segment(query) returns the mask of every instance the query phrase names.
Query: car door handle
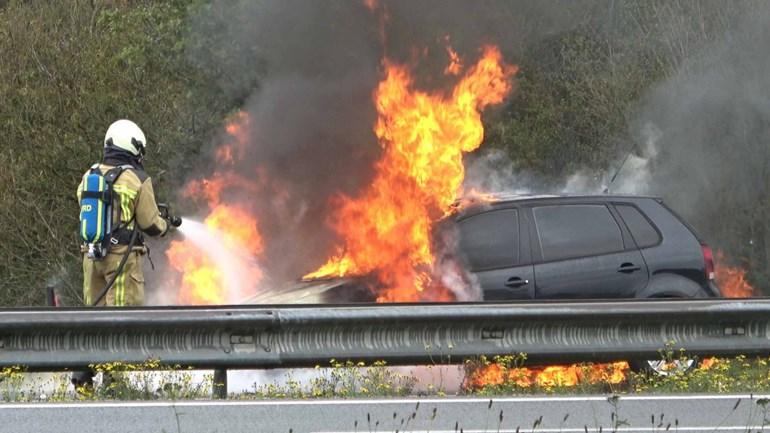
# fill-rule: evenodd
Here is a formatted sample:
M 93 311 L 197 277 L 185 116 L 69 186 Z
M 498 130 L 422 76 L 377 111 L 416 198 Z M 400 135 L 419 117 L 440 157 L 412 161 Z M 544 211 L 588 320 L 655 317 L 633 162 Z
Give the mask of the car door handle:
M 641 266 L 635 265 L 632 263 L 623 263 L 617 270 L 618 272 L 623 273 L 630 273 L 641 270 Z
M 517 288 L 525 286 L 529 284 L 529 280 L 523 279 L 519 277 L 511 277 L 506 281 L 505 286 L 511 288 Z

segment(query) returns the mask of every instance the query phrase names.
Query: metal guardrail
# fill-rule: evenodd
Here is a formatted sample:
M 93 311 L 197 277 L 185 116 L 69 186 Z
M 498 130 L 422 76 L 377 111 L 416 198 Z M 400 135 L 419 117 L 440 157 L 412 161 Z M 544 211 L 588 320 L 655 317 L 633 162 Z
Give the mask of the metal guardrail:
M 0 366 L 24 365 L 31 370 L 60 370 L 113 361 L 140 363 L 152 357 L 165 363 L 204 368 L 264 368 L 327 365 L 330 359 L 365 361 L 386 360 L 389 365 L 460 362 L 465 358 L 480 355 L 489 356 L 525 352 L 530 360 L 548 362 L 658 358 L 658 351 L 669 342 L 693 355 L 770 354 L 770 299 L 732 300 L 661 300 L 598 302 L 507 303 L 274 306 L 106 308 L 0 309 Z

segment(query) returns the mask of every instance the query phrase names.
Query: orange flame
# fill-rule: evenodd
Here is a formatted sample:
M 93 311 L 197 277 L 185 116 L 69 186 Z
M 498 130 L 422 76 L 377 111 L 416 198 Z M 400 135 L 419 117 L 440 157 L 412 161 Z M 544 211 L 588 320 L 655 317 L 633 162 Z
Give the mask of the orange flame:
M 209 256 L 187 240 L 172 242 L 166 253 L 171 265 L 182 274 L 181 290 L 178 295 L 178 300 L 181 304 L 188 305 L 222 304 L 232 302 L 232 300 L 244 297 L 248 293 L 228 293 L 226 289 L 226 278 L 233 276 L 223 274 L 219 267 Z M 262 275 L 261 269 L 250 261 L 248 257 L 257 257 L 262 251 L 262 241 L 256 226 L 256 220 L 249 213 L 237 207 L 226 205 L 221 205 L 216 207 L 203 223 L 215 233 L 221 234 L 227 249 L 236 252 L 233 257 L 238 263 L 233 263 L 233 267 L 244 273 L 237 278 L 249 278 L 255 283 L 261 279 Z M 251 256 L 243 256 L 246 252 Z
M 731 267 L 725 264 L 726 260 L 723 251 L 718 251 L 715 258 L 715 266 L 716 282 L 724 297 L 733 298 L 746 298 L 756 296 L 756 289 L 748 283 L 746 279 L 746 270 L 738 267 Z
M 216 150 L 215 155 L 218 162 L 223 165 L 232 165 L 237 160 L 244 156 L 247 148 L 248 140 L 248 132 L 250 128 L 250 120 L 246 112 L 240 111 L 235 115 L 233 120 L 225 126 L 225 130 L 231 140 L 225 142 Z
M 462 70 L 462 63 L 460 58 L 456 51 L 453 50 L 451 46 L 447 46 L 446 48 L 448 56 L 449 56 L 450 62 L 445 69 L 444 72 L 447 75 L 459 75 Z
M 464 387 L 471 389 L 478 389 L 488 386 L 495 386 L 507 383 L 512 383 L 520 387 L 526 388 L 536 385 L 543 388 L 549 388 L 567 386 L 575 386 L 581 384 L 619 384 L 626 380 L 627 374 L 630 369 L 629 364 L 623 360 L 618 362 L 581 365 L 576 364 L 570 365 L 559 365 L 527 368 L 523 367 L 515 368 L 506 368 L 498 363 L 491 363 L 470 372 L 466 377 Z
M 710 357 L 712 358 L 704 358 L 701 362 L 699 366 L 700 370 L 706 370 L 710 369 L 719 362 L 717 358 L 716 358 Z
M 374 94 L 378 117 L 375 132 L 384 151 L 383 157 L 376 165 L 373 183 L 357 198 L 338 196 L 339 209 L 332 226 L 342 239 L 342 245 L 328 262 L 305 278 L 374 274 L 383 288 L 377 301 L 386 302 L 453 299 L 447 289 L 432 285 L 431 270 L 434 260 L 431 242 L 431 228 L 433 223 L 448 213 L 460 190 L 464 177 L 463 154 L 477 149 L 483 140 L 482 110 L 489 105 L 501 103 L 512 87 L 510 78 L 517 70 L 515 66 L 505 65 L 497 47 L 484 47 L 482 58 L 464 76 L 449 95 L 440 93 L 432 94 L 413 89 L 413 79 L 405 67 L 385 61 L 386 75 Z
M 210 178 L 190 181 L 182 194 L 189 199 L 204 199 L 210 212 L 204 221 L 205 226 L 222 241 L 223 246 L 229 253 L 232 268 L 238 270 L 238 275 L 226 275 L 209 255 L 187 239 L 172 242 L 166 252 L 169 264 L 181 274 L 181 285 L 178 295 L 178 303 L 187 305 L 223 304 L 236 301 L 253 292 L 263 276 L 261 269 L 256 262 L 264 248 L 256 217 L 241 205 L 223 202 L 223 192 L 232 189 L 254 193 L 260 189 L 257 183 L 241 177 L 230 171 L 215 172 Z M 220 166 L 231 166 L 245 154 L 248 139 L 249 117 L 241 111 L 225 128 L 229 139 L 218 148 L 215 155 Z M 228 293 L 235 288 L 239 293 Z

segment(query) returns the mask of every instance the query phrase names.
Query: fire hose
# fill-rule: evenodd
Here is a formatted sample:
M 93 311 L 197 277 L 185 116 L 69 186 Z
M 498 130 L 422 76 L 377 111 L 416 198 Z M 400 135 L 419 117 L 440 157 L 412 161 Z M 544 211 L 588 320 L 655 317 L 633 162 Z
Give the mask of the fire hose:
M 97 306 L 106 295 L 123 271 L 126 263 L 129 257 L 132 252 L 138 238 L 139 232 L 139 228 L 137 223 L 135 223 L 131 235 L 126 251 L 121 260 L 114 275 L 92 303 L 92 306 Z M 171 226 L 176 227 L 181 226 L 182 222 L 181 218 L 170 213 L 170 207 L 166 204 L 158 204 L 161 217 L 167 221 Z M 134 221 L 135 215 L 134 216 L 131 221 Z

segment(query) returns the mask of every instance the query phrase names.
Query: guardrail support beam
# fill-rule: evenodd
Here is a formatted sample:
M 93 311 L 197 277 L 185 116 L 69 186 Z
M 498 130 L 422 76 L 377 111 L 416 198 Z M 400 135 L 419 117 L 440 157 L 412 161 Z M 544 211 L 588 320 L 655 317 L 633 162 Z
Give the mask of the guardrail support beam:
M 216 396 L 226 396 L 227 369 L 312 367 L 327 364 L 331 359 L 369 362 L 384 361 L 391 365 L 462 362 L 463 358 L 527 353 L 529 362 L 557 362 L 659 359 L 659 350 L 672 343 L 675 350 L 682 348 L 690 355 L 728 356 L 739 355 L 770 355 L 770 299 L 633 300 L 615 301 L 366 305 L 160 307 L 0 309 L 0 367 L 23 366 L 30 371 L 58 371 L 117 361 L 140 364 L 152 358 L 165 365 L 220 370 L 215 374 Z

